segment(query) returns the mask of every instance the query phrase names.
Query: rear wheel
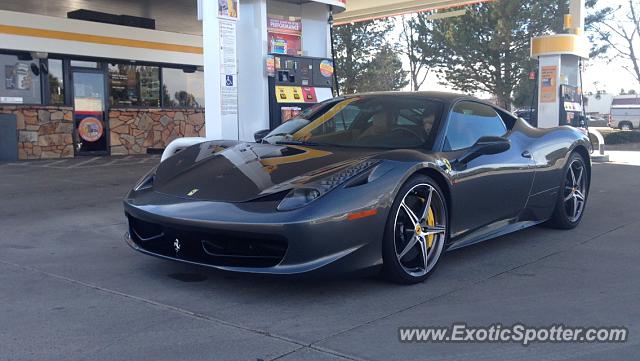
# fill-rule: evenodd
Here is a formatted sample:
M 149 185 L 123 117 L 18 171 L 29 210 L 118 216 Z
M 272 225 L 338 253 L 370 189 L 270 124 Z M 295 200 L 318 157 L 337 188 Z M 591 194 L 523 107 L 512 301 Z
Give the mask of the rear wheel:
M 632 130 L 633 128 L 632 124 L 628 122 L 624 122 L 620 123 L 620 129 L 623 130 Z
M 392 207 L 387 224 L 383 246 L 384 273 L 389 279 L 395 282 L 408 284 L 420 282 L 426 279 L 435 269 L 443 251 L 447 235 L 447 215 L 446 200 L 436 182 L 429 177 L 420 174 L 409 179 L 401 189 Z
M 573 153 L 570 158 L 565 170 L 565 174 L 560 189 L 559 195 L 554 213 L 548 224 L 554 227 L 561 229 L 571 229 L 576 227 L 581 221 L 585 208 L 588 194 L 589 184 L 589 176 L 584 158 L 577 153 Z

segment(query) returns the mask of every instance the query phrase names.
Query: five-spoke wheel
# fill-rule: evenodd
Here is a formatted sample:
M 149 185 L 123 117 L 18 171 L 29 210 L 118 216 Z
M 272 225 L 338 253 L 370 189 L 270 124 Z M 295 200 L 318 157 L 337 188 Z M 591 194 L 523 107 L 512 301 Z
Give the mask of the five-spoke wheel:
M 575 227 L 579 224 L 584 212 L 587 200 L 590 180 L 589 175 L 589 171 L 585 159 L 577 153 L 573 153 L 570 157 L 564 172 L 564 176 L 560 188 L 560 194 L 553 214 L 548 223 L 555 228 L 566 229 L 570 229 Z
M 586 198 L 586 186 L 585 167 L 583 162 L 579 159 L 574 159 L 569 166 L 566 176 L 564 191 L 565 210 L 569 221 L 576 222 L 581 216 L 584 209 Z
M 408 181 L 399 193 L 390 216 L 388 227 L 390 231 L 385 240 L 384 260 L 387 273 L 393 280 L 406 283 L 420 282 L 428 276 L 436 265 L 443 251 L 447 234 L 447 214 L 446 201 L 440 189 L 432 179 L 424 176 L 416 176 Z

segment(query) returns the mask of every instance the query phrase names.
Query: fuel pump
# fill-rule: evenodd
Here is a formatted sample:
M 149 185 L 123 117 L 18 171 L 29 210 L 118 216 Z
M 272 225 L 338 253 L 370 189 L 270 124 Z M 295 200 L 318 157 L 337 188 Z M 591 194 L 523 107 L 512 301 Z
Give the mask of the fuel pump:
M 277 54 L 270 54 L 267 59 L 268 73 L 270 130 L 293 118 L 305 109 L 315 104 L 333 97 L 334 66 L 331 59 Z

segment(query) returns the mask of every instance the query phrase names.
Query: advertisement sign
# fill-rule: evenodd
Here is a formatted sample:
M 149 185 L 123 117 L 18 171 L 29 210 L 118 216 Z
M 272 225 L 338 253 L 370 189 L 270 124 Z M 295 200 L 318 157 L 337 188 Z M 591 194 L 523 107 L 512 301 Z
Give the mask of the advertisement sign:
M 218 17 L 223 18 L 234 20 L 238 20 L 238 0 L 218 0 Z
M 556 102 L 557 98 L 557 86 L 556 81 L 558 74 L 558 66 L 543 66 L 541 70 L 540 77 L 541 81 L 540 88 L 540 102 L 545 103 L 552 103 Z
M 89 116 L 81 120 L 78 126 L 78 134 L 84 141 L 91 142 L 95 142 L 99 140 L 103 136 L 104 132 L 104 127 L 101 121 L 95 117 Z
M 268 17 L 267 24 L 269 52 L 277 54 L 300 55 L 302 54 L 301 44 L 302 26 L 301 19 L 297 18 L 292 18 L 284 19 L 273 17 Z
M 105 152 L 108 148 L 107 140 L 108 136 L 106 129 L 107 127 L 105 123 L 103 112 L 77 111 L 74 114 L 74 124 L 75 130 L 74 141 L 77 152 Z
M 29 64 L 25 63 L 17 63 L 14 65 L 5 65 L 5 88 L 8 90 L 30 90 L 32 87 L 32 83 L 31 70 Z
M 275 77 L 276 73 L 275 61 L 275 57 L 272 55 L 267 55 L 266 60 L 266 68 L 267 76 L 271 77 Z

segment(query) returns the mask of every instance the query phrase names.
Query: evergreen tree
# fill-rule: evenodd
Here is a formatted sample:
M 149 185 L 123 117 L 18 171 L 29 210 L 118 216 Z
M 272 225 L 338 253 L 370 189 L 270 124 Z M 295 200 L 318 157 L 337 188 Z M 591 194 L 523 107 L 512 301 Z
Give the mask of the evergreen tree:
M 445 55 L 441 64 L 440 79 L 447 84 L 458 90 L 465 92 L 483 91 L 495 96 L 499 105 L 509 109 L 514 101 L 514 92 L 519 91 L 515 98 L 521 103 L 530 103 L 533 83 L 528 80 L 528 73 L 536 68 L 537 63 L 530 58 L 530 39 L 535 36 L 562 32 L 564 15 L 568 10 L 568 1 L 548 0 L 499 0 L 470 7 L 464 16 L 436 21 L 431 33 L 436 40 L 443 45 Z M 590 13 L 587 22 L 588 29 L 596 22 L 601 21 L 606 13 L 606 9 Z M 587 8 L 593 8 L 598 0 L 587 0 Z M 607 49 L 595 46 L 592 50 L 594 55 Z
M 343 25 L 335 27 L 334 32 L 334 42 L 336 50 L 336 69 L 339 80 L 340 89 L 342 94 L 350 94 L 361 90 L 359 86 L 362 78 L 366 73 L 371 74 L 368 70 L 376 55 L 386 42 L 386 37 L 392 29 L 392 23 L 388 20 L 372 20 L 356 23 Z
M 372 61 L 368 63 L 367 68 L 361 76 L 357 85 L 357 92 L 384 91 L 404 89 L 409 83 L 407 76 L 408 72 L 403 70 L 403 65 L 397 51 L 387 44 L 374 56 Z

